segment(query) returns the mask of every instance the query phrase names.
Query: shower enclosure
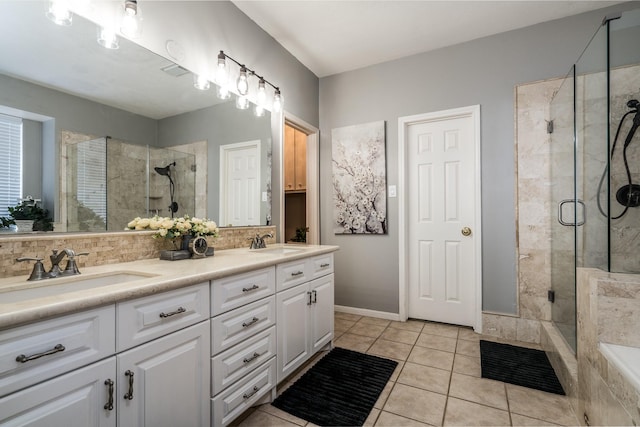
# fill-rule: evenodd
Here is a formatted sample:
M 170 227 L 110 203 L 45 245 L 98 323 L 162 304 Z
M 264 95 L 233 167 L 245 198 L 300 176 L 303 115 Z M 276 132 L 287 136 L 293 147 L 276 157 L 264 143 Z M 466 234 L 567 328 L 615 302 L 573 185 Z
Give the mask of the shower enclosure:
M 558 210 L 551 223 L 551 280 L 552 320 L 571 348 L 576 352 L 576 272 L 578 268 L 595 268 L 612 272 L 640 273 L 640 132 L 634 132 L 640 125 L 640 115 L 637 102 L 640 98 L 640 50 L 637 43 L 640 38 L 640 8 L 606 18 L 564 80 L 552 100 L 549 109 L 549 131 L 551 135 L 551 205 Z

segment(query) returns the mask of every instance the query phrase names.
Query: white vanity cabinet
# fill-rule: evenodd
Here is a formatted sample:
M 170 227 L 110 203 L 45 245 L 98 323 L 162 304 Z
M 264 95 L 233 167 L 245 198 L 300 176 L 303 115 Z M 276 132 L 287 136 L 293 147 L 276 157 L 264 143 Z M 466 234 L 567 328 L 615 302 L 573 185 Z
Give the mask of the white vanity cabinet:
M 278 265 L 277 289 L 286 289 L 278 293 L 276 297 L 277 315 L 277 378 L 278 382 L 282 381 L 309 358 L 333 339 L 334 280 L 333 269 L 333 255 L 329 254 L 305 259 L 303 264 L 299 261 Z M 305 277 L 308 281 L 300 282 L 299 277 Z

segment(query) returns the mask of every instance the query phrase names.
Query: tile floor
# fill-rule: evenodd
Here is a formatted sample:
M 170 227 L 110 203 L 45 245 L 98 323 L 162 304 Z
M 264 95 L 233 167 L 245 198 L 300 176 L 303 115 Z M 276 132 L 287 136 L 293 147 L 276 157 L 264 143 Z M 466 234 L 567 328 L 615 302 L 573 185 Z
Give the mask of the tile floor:
M 367 420 L 365 426 L 506 426 L 579 425 L 567 397 L 538 391 L 480 377 L 479 336 L 469 328 L 419 321 L 398 322 L 335 312 L 335 346 L 346 348 L 396 360 L 399 364 Z M 250 409 L 235 425 L 240 426 L 313 426 L 311 424 L 267 404 Z M 278 388 L 279 393 L 303 374 L 303 370 Z

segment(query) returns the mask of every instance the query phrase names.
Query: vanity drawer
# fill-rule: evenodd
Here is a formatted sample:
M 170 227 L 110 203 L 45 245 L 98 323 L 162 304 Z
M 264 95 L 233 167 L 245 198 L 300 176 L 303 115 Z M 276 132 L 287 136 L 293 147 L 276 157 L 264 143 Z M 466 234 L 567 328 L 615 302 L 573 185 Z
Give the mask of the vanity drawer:
M 271 267 L 260 270 L 216 280 L 212 281 L 211 303 L 212 317 L 244 305 L 271 295 L 275 294 L 275 268 Z
M 213 318 L 211 327 L 212 339 L 212 355 L 228 349 L 257 333 L 266 329 L 275 324 L 276 317 L 275 306 L 275 295 L 265 299 L 255 302 Z
M 308 267 L 311 280 L 330 274 L 334 272 L 334 262 L 333 253 L 313 257 L 308 259 Z
M 307 259 L 298 260 L 276 265 L 276 275 L 277 285 L 276 287 L 278 292 L 292 287 L 310 280 L 309 271 L 307 264 Z
M 117 351 L 122 351 L 207 319 L 209 315 L 209 282 L 204 282 L 200 284 L 120 303 L 116 305 L 117 323 Z
M 115 350 L 115 307 L 111 305 L 104 307 L 10 329 L 0 332 L 0 395 L 4 396 L 15 391 L 112 355 Z
M 214 398 L 212 400 L 211 411 L 212 409 L 212 425 L 215 427 L 226 426 L 240 414 L 251 406 L 276 386 L 276 365 L 275 358 L 271 359 L 251 374 L 246 377 Z
M 211 372 L 215 372 L 212 378 L 213 383 L 212 388 L 214 396 L 221 392 L 227 387 L 253 370 L 272 357 L 276 356 L 276 328 L 274 326 L 262 332 L 213 358 L 212 357 Z

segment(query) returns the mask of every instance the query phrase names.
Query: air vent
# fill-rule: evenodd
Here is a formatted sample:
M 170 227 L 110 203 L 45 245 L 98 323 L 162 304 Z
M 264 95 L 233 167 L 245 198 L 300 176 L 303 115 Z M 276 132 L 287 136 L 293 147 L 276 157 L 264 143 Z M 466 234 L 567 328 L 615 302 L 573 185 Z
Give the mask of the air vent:
M 171 64 L 171 65 L 161 68 L 161 70 L 170 75 L 177 77 L 190 73 L 188 70 L 176 64 Z

